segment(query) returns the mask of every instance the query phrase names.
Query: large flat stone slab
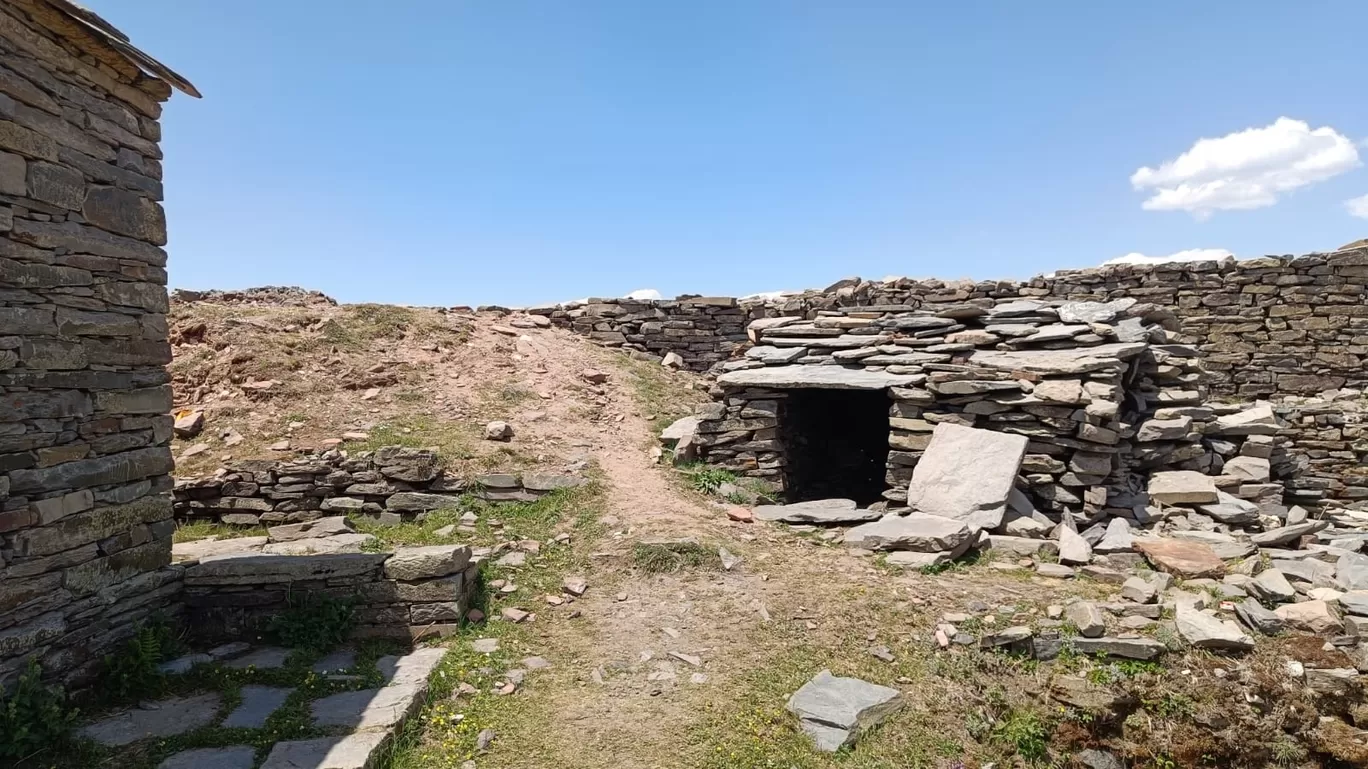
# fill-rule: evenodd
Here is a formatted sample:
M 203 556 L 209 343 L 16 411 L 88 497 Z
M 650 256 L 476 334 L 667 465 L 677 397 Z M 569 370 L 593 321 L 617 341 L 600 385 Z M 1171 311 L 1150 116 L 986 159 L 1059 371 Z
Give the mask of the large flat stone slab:
M 248 553 L 261 551 L 268 541 L 267 537 L 212 538 L 172 544 L 172 561 L 196 560 L 212 556 L 236 553 Z
M 1142 342 L 1097 345 L 1093 347 L 1061 350 L 1033 350 L 1011 351 L 981 350 L 974 353 L 970 359 L 972 365 L 1005 370 L 1018 370 L 1047 375 L 1075 375 L 1120 366 L 1119 362 L 1135 356 L 1148 346 Z
M 786 706 L 789 711 L 799 718 L 801 727 L 813 740 L 819 751 L 834 752 L 854 742 L 861 731 L 876 724 L 898 709 L 902 703 L 901 693 L 895 689 L 874 684 L 858 679 L 833 676 L 828 670 L 823 670 L 791 696 Z
M 357 733 L 346 736 L 276 743 L 260 769 L 372 769 L 390 733 L 381 731 Z
M 291 653 L 289 649 L 278 647 L 261 647 L 223 663 L 225 667 L 236 669 L 244 669 L 253 668 L 262 670 L 269 669 L 276 669 L 284 667 Z
M 446 653 L 444 648 L 422 648 L 401 656 L 385 656 L 377 660 L 376 664 L 385 684 L 399 686 L 425 683 L 434 669 L 440 664 Z
M 300 523 L 279 525 L 268 529 L 269 538 L 272 543 L 293 541 L 301 539 L 329 537 L 341 534 L 353 533 L 354 529 L 345 516 L 330 516 Z
M 821 365 L 783 365 L 729 372 L 718 377 L 718 384 L 730 387 L 845 389 L 875 390 L 912 384 L 917 379 L 913 376 L 889 374 L 885 372 Z
M 254 729 L 263 727 L 270 715 L 280 708 L 294 690 L 292 689 L 251 685 L 241 687 L 241 703 L 225 719 L 220 726 L 227 728 L 250 728 Z
M 359 576 L 378 569 L 389 556 L 388 554 L 349 553 L 343 554 L 305 555 L 228 554 L 206 557 L 185 570 L 186 585 L 242 585 L 282 583 L 306 580 Z
M 121 747 L 144 739 L 169 737 L 186 733 L 211 724 L 216 717 L 221 701 L 219 694 L 210 693 L 195 696 L 170 698 L 153 703 L 148 709 L 136 708 L 123 711 L 82 728 L 78 734 L 106 747 Z
M 1148 492 L 1151 499 L 1158 502 L 1171 505 L 1192 504 L 1210 504 L 1218 502 L 1219 494 L 1213 478 L 1194 471 L 1183 470 L 1154 473 L 1149 479 Z
M 310 705 L 314 726 L 345 727 L 357 731 L 394 729 L 420 706 L 422 696 L 426 690 L 426 684 L 390 685 L 382 688 L 340 693 L 316 700 Z
M 233 746 L 229 747 L 195 749 L 179 752 L 169 757 L 160 763 L 156 769 L 253 769 L 255 762 L 255 748 L 251 746 Z
M 921 513 L 912 513 L 906 516 L 887 515 L 877 521 L 860 525 L 847 531 L 844 541 L 846 545 L 871 550 L 903 550 L 921 552 L 943 552 L 962 553 L 971 543 L 973 536 L 968 525 L 964 521 Z
M 385 565 L 385 574 L 387 578 L 401 580 L 416 580 L 442 577 L 462 572 L 470 562 L 472 550 L 468 545 L 435 545 L 433 546 L 405 547 L 396 549 Z
M 1169 538 L 1138 538 L 1133 539 L 1133 547 L 1141 552 L 1156 569 L 1186 579 L 1202 578 L 1206 577 L 1219 578 L 1225 574 L 1226 565 L 1209 546 L 1198 541 Z
M 1236 650 L 1244 651 L 1254 648 L 1255 642 L 1235 623 L 1194 608 L 1180 605 L 1176 609 L 1175 620 L 1178 633 L 1187 643 L 1197 648 Z
M 376 537 L 370 534 L 354 533 L 346 533 L 331 536 L 301 539 L 267 544 L 261 551 L 267 554 L 290 555 L 304 555 L 346 553 L 362 553 L 366 546 L 376 541 Z
M 832 524 L 855 523 L 878 520 L 884 514 L 877 511 L 861 510 L 853 500 L 845 499 L 829 499 L 803 502 L 785 505 L 762 505 L 754 507 L 751 513 L 756 520 L 781 522 L 793 524 Z
M 936 425 L 927 449 L 913 471 L 907 494 L 907 505 L 922 513 L 961 520 L 977 528 L 996 529 L 1002 522 L 1008 497 L 1012 489 L 1029 440 L 1024 436 L 983 430 L 947 423 Z

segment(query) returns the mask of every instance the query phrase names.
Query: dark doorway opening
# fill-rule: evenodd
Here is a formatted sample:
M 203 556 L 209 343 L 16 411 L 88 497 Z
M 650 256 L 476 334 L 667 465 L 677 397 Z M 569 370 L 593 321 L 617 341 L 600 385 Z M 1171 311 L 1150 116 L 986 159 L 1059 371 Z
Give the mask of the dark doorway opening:
M 889 399 L 884 391 L 808 389 L 793 389 L 784 400 L 779 422 L 780 437 L 786 453 L 785 496 L 789 503 L 818 499 L 849 498 L 864 506 L 879 501 L 886 486 L 885 480 L 889 430 Z

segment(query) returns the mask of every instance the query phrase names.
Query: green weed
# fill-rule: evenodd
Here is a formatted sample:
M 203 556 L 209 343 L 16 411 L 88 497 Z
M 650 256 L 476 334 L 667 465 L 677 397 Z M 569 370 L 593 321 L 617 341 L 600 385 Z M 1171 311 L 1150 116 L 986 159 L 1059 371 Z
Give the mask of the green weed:
M 41 681 L 42 672 L 36 661 L 31 659 L 25 671 L 21 674 L 13 691 L 8 695 L 0 694 L 0 759 L 11 759 L 16 762 L 36 756 L 66 741 L 68 732 L 76 717 L 76 711 L 66 707 L 64 694 L 60 689 L 45 686 Z
M 348 599 L 336 598 L 318 593 L 292 593 L 288 599 L 288 608 L 283 612 L 272 617 L 266 627 L 267 635 L 283 646 L 315 652 L 325 652 L 338 646 L 346 639 L 353 623 L 354 602 Z

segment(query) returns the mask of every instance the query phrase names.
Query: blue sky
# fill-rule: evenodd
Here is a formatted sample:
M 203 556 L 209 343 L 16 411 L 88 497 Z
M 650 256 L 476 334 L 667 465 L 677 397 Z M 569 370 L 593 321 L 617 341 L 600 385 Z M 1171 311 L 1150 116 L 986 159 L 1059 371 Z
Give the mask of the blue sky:
M 821 286 L 849 275 L 1018 278 L 1138 252 L 1157 256 L 1195 248 L 1225 248 L 1242 257 L 1330 249 L 1368 234 L 1368 219 L 1352 217 L 1345 201 L 1368 194 L 1362 35 L 1368 14 L 1365 2 L 962 3 L 576 0 L 419 1 L 87 0 L 88 4 L 198 86 L 206 98 L 173 97 L 163 122 L 172 286 L 202 289 L 291 284 L 322 290 L 344 301 L 519 305 L 656 288 L 664 293 L 738 294 Z M 1203 148 L 1196 141 L 1274 125 L 1281 116 L 1296 121 Z M 1131 182 L 1142 166 L 1153 169 L 1143 190 Z M 1185 164 L 1163 167 L 1193 149 Z

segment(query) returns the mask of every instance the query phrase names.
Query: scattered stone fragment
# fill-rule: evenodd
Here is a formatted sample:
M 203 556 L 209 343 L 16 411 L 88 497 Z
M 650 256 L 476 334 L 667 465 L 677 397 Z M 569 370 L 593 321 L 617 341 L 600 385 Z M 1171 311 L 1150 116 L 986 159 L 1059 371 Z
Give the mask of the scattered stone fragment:
M 752 513 L 755 520 L 764 521 L 775 521 L 792 524 L 835 524 L 856 523 L 877 520 L 883 516 L 883 512 L 859 509 L 853 500 L 843 499 L 811 500 L 810 501 L 786 505 L 763 505 L 753 508 Z
M 1139 576 L 1134 576 L 1126 579 L 1122 586 L 1121 594 L 1123 598 L 1141 604 L 1153 603 L 1156 599 L 1158 594 L 1158 586 Z
M 1341 555 L 1335 565 L 1335 578 L 1337 583 L 1346 590 L 1368 590 L 1368 556 L 1351 552 Z
M 1101 654 L 1130 659 L 1149 660 L 1155 659 L 1166 651 L 1164 644 L 1151 638 L 1132 638 L 1106 637 L 1091 639 L 1082 637 L 1073 639 L 1074 651 L 1087 655 Z
M 733 554 L 724 547 L 718 547 L 718 555 L 722 566 L 725 571 L 731 571 L 741 563 L 741 558 Z
M 968 548 L 973 539 L 968 525 L 961 520 L 920 513 L 912 513 L 906 516 L 888 515 L 876 521 L 855 527 L 846 532 L 844 542 L 848 546 L 871 550 L 909 550 L 919 552 L 948 552 L 959 554 Z
M 1283 603 L 1295 600 L 1297 595 L 1295 590 L 1282 572 L 1274 568 L 1266 568 L 1257 575 L 1246 586 L 1247 591 L 1260 600 L 1270 603 Z
M 1289 603 L 1278 606 L 1273 612 L 1290 628 L 1320 635 L 1333 635 L 1343 632 L 1343 623 L 1327 602 L 1311 600 L 1298 603 Z
M 566 593 L 575 597 L 579 597 L 584 595 L 588 588 L 587 582 L 584 578 L 575 576 L 570 576 L 563 579 L 562 590 Z
M 521 623 L 525 621 L 531 616 L 530 612 L 513 607 L 507 607 L 501 610 L 501 615 L 504 620 L 515 623 Z
M 1328 524 L 1324 521 L 1308 521 L 1298 524 L 1290 525 L 1251 535 L 1251 542 L 1260 547 L 1276 547 L 1295 542 L 1303 536 L 1323 530 Z
M 1175 620 L 1179 635 L 1192 646 L 1200 648 L 1235 650 L 1248 650 L 1254 648 L 1254 641 L 1235 624 L 1205 612 L 1180 606 L 1176 611 Z
M 1065 565 L 1045 562 L 1042 562 L 1035 565 L 1037 574 L 1046 577 L 1061 579 L 1065 579 L 1074 577 L 1075 573 L 1073 569 Z
M 472 648 L 475 652 L 480 653 L 490 654 L 499 650 L 499 643 L 498 639 L 490 638 L 475 639 L 472 643 Z
M 1076 627 L 1080 635 L 1087 638 L 1095 638 L 1103 636 L 1106 630 L 1105 617 L 1100 609 L 1095 604 L 1085 601 L 1079 601 L 1066 606 L 1064 614 L 1064 618 Z
M 879 723 L 901 706 L 902 698 L 897 690 L 852 678 L 835 677 L 827 670 L 823 670 L 796 692 L 788 701 L 786 709 L 798 717 L 801 729 L 812 738 L 819 751 L 834 752 L 855 742 L 860 732 Z
M 198 410 L 178 412 L 173 423 L 174 434 L 178 437 L 186 439 L 195 437 L 201 432 L 205 421 L 203 412 Z
M 514 433 L 513 427 L 505 421 L 499 420 L 495 420 L 487 423 L 484 427 L 484 437 L 486 440 L 499 441 L 508 441 L 513 437 Z
M 1130 524 L 1127 519 L 1116 517 L 1109 521 L 1104 535 L 1093 547 L 1094 553 L 1106 554 L 1131 552 L 1134 548 L 1134 538 Z
M 1071 528 L 1067 526 L 1060 526 L 1059 531 L 1059 560 L 1061 564 L 1086 565 L 1092 560 L 1093 551 L 1091 546 L 1084 538 Z

